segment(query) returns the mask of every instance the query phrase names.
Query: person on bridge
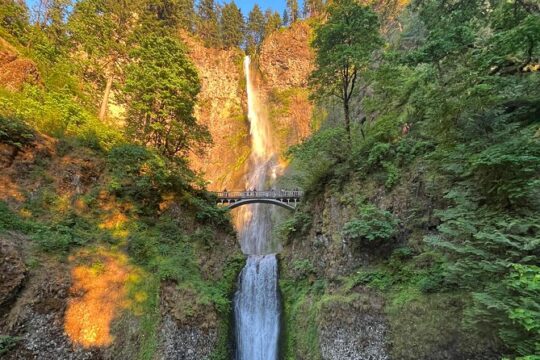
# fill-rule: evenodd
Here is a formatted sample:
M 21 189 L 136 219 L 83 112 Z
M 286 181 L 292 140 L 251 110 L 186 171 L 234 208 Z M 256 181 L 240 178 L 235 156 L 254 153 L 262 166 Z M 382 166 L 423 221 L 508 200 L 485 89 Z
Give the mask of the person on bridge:
M 223 190 L 224 196 L 224 197 L 228 198 L 228 192 L 226 188 Z

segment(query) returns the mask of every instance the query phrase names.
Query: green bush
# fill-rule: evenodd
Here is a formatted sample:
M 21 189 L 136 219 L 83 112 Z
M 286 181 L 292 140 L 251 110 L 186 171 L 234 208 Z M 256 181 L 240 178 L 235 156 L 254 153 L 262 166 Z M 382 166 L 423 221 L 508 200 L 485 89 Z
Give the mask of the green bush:
M 33 228 L 31 224 L 24 220 L 10 209 L 4 201 L 0 201 L 0 232 L 4 232 L 9 230 L 14 231 L 20 231 L 24 233 L 28 232 Z
M 345 237 L 354 241 L 361 246 L 368 246 L 379 245 L 391 239 L 397 234 L 398 228 L 398 220 L 389 212 L 378 208 L 372 204 L 360 204 L 356 218 L 346 223 L 343 228 L 342 232 Z
M 72 92 L 63 89 L 58 91 L 48 91 L 38 86 L 26 86 L 21 92 L 13 93 L 4 90 L 0 91 L 0 114 L 9 118 L 20 118 L 39 131 L 60 138 L 76 138 L 82 145 L 101 150 L 108 150 L 124 140 L 122 133 L 116 129 L 100 121 L 93 113 L 82 106 Z
M 9 352 L 12 348 L 16 346 L 16 345 L 19 340 L 19 338 L 6 335 L 0 335 L 0 355 L 3 355 Z
M 381 162 L 389 153 L 391 148 L 391 144 L 389 143 L 376 143 L 375 145 L 371 147 L 368 158 L 366 162 L 366 163 L 369 167 L 373 167 L 381 164 Z
M 142 205 L 142 210 L 155 211 L 164 194 L 171 193 L 181 194 L 187 190 L 193 178 L 193 174 L 182 160 L 169 160 L 152 150 L 138 145 L 126 144 L 114 147 L 108 154 L 108 171 L 110 178 L 108 185 L 110 191 L 119 196 L 133 200 Z
M 279 240 L 284 243 L 288 243 L 290 241 L 294 241 L 294 238 L 307 234 L 312 224 L 312 216 L 306 212 L 300 211 L 296 211 L 293 216 L 288 219 L 284 221 L 276 227 L 275 234 L 278 239 Z
M 7 117 L 0 115 L 0 143 L 4 143 L 9 145 L 14 146 L 18 149 L 21 149 L 31 144 L 35 138 L 35 135 L 31 128 L 22 121 L 16 118 Z

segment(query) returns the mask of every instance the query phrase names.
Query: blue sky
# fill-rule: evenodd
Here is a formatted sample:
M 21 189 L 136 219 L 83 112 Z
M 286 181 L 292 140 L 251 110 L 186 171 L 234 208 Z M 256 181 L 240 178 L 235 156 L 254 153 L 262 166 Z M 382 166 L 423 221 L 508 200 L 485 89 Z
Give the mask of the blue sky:
M 260 7 L 264 10 L 270 8 L 277 11 L 282 14 L 287 0 L 236 0 L 237 5 L 241 8 L 243 12 L 247 15 L 254 5 L 254 4 L 258 3 Z
M 270 8 L 277 11 L 282 14 L 286 4 L 286 0 L 234 0 L 240 8 L 241 8 L 245 15 L 247 15 L 256 2 L 264 10 Z M 40 0 L 25 0 L 29 7 L 33 7 Z M 215 1 L 221 4 L 225 2 L 224 0 L 217 0 Z M 301 5 L 302 1 L 300 0 L 299 2 Z

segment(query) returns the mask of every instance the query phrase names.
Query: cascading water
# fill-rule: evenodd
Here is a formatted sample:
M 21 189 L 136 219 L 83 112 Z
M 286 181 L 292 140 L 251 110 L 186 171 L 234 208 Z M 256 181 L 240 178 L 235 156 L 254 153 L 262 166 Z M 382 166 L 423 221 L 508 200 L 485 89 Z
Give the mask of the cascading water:
M 278 356 L 278 347 L 280 316 L 280 302 L 278 290 L 278 273 L 276 253 L 277 249 L 270 241 L 271 226 L 270 219 L 271 211 L 267 206 L 255 204 L 240 208 L 239 212 L 239 228 L 240 240 L 243 252 L 248 255 L 247 262 L 239 277 L 238 288 L 234 301 L 236 333 L 236 360 L 276 360 Z M 246 78 L 248 105 L 248 114 L 252 144 L 252 150 L 250 160 L 250 170 L 245 188 L 262 190 L 275 171 L 276 163 L 270 127 L 260 103 L 251 72 L 251 62 L 248 55 L 244 61 L 244 69 Z

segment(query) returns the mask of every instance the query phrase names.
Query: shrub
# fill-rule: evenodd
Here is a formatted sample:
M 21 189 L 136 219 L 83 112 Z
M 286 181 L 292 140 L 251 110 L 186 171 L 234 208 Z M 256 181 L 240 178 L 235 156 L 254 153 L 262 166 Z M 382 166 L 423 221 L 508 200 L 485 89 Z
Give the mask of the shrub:
M 386 156 L 390 151 L 391 147 L 391 144 L 387 143 L 376 143 L 370 150 L 368 158 L 366 162 L 369 167 L 373 167 L 379 165 L 381 162 Z
M 6 335 L 0 335 L 0 355 L 6 354 L 9 351 L 14 347 L 19 339 L 19 338 L 14 337 Z
M 298 236 L 304 235 L 308 232 L 311 227 L 312 223 L 312 217 L 310 214 L 300 211 L 296 211 L 293 216 L 283 222 L 276 227 L 275 233 L 278 239 L 283 242 L 286 243 L 291 240 L 293 240 L 293 237 Z
M 371 204 L 363 204 L 359 209 L 356 219 L 354 219 L 346 223 L 343 228 L 343 235 L 347 238 L 357 242 L 362 246 L 377 244 L 380 244 L 393 238 L 397 232 L 398 220 L 388 211 L 382 210 Z
M 139 145 L 127 144 L 114 147 L 108 155 L 108 166 L 110 178 L 109 183 L 109 189 L 118 196 L 129 198 L 142 204 L 144 208 L 155 210 L 158 206 L 164 194 L 171 192 L 182 193 L 189 188 L 189 183 L 193 178 L 193 174 L 187 167 L 186 163 L 180 159 L 170 160 L 161 156 L 154 151 Z
M 16 147 L 17 149 L 21 149 L 26 146 L 30 145 L 35 138 L 34 133 L 31 128 L 22 121 L 16 118 L 8 117 L 0 115 L 0 143 L 4 143 Z
M 22 119 L 37 130 L 44 133 L 60 138 L 75 138 L 83 145 L 99 150 L 108 150 L 123 140 L 122 132 L 102 122 L 90 111 L 81 105 L 73 94 L 65 90 L 49 91 L 37 86 L 27 86 L 19 93 L 13 93 L 5 91 L 0 92 L 1 113 L 8 118 Z
M 0 201 L 0 232 L 3 232 L 9 230 L 21 231 L 25 233 L 31 230 L 32 226 L 27 222 L 22 219 L 9 208 L 6 203 Z

